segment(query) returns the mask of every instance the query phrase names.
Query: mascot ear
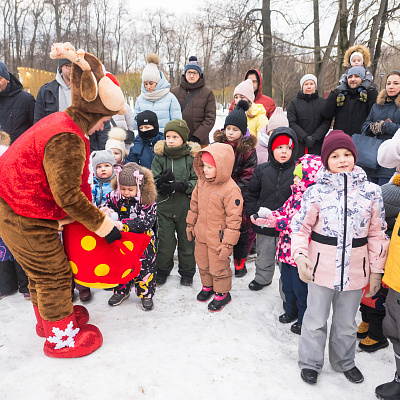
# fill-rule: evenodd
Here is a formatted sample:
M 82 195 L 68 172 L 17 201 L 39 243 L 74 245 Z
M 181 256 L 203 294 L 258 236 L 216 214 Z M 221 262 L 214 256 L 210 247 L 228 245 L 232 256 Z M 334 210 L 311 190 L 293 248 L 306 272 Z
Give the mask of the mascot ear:
M 104 106 L 109 110 L 118 112 L 118 114 L 125 114 L 126 112 L 125 103 L 124 98 L 117 79 L 111 74 L 107 73 L 104 77 L 100 79 L 98 88 L 99 96 Z
M 98 87 L 96 78 L 92 71 L 83 71 L 81 78 L 81 83 L 80 87 L 81 95 L 84 100 L 88 102 L 92 102 L 93 101 L 97 98 L 98 92 Z

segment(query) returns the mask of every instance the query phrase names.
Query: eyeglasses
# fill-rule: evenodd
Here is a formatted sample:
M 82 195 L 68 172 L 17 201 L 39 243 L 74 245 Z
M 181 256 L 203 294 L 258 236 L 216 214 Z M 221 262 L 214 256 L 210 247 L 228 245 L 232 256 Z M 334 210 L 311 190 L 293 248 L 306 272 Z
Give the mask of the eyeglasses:
M 195 76 L 199 75 L 200 74 L 196 71 L 191 72 L 193 71 L 188 71 L 187 70 L 186 75 Z

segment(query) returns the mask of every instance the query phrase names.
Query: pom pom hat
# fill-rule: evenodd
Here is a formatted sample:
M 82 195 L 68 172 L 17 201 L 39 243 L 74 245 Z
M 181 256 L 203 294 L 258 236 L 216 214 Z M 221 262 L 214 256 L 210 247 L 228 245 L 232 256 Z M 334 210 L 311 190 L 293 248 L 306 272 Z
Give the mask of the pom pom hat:
M 243 96 L 247 98 L 249 101 L 254 102 L 255 97 L 254 92 L 253 84 L 251 80 L 250 79 L 246 79 L 246 80 L 237 85 L 234 91 L 234 96 L 238 94 Z
M 283 111 L 283 107 L 276 107 L 276 108 L 268 122 L 267 129 L 267 133 L 279 127 L 289 127 L 289 122 Z
M 126 132 L 124 129 L 117 127 L 113 127 L 108 133 L 108 139 L 106 143 L 105 148 L 106 150 L 111 149 L 117 149 L 121 151 L 122 158 L 122 162 L 124 160 L 125 156 L 125 144 L 124 140 L 126 139 Z
M 184 73 L 188 72 L 186 71 L 189 70 L 196 70 L 201 76 L 203 72 L 196 56 L 191 56 L 189 59 L 188 63 L 185 65 L 184 69 Z
M 328 165 L 328 160 L 331 153 L 338 149 L 344 148 L 349 150 L 353 154 L 354 158 L 354 162 L 356 163 L 357 157 L 357 152 L 354 144 L 352 140 L 349 135 L 340 130 L 332 130 L 325 138 L 322 147 L 321 152 L 321 156 L 322 162 L 325 168 L 329 170 Z
M 292 139 L 285 135 L 281 135 L 277 137 L 276 138 L 272 144 L 271 149 L 272 153 L 278 146 L 284 145 L 287 145 L 293 149 L 294 148 L 294 144 Z
M 156 82 L 156 83 L 160 82 L 161 78 L 160 72 L 158 68 L 159 61 L 159 57 L 158 55 L 154 53 L 150 53 L 146 58 L 147 64 L 143 70 L 142 75 L 142 82 L 149 81 Z
M 232 125 L 238 127 L 241 131 L 244 136 L 246 135 L 247 131 L 247 119 L 246 112 L 249 108 L 249 106 L 248 102 L 244 100 L 240 100 L 236 106 L 236 108 L 226 117 L 224 125 L 225 130 L 228 125 Z

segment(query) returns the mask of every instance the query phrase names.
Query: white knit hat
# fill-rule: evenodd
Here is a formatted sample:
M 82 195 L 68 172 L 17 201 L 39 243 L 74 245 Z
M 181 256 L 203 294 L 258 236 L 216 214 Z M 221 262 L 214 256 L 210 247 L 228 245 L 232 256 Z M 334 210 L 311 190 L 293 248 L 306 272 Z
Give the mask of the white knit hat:
M 350 57 L 350 63 L 351 65 L 351 61 L 354 56 L 359 56 L 361 58 L 362 62 L 364 62 L 364 58 L 362 54 L 363 53 L 357 52 L 353 52 Z
M 311 74 L 307 74 L 303 76 L 300 81 L 301 90 L 303 90 L 303 86 L 304 84 L 307 80 L 311 80 L 314 81 L 316 87 L 317 85 L 317 77 L 315 75 Z
M 108 134 L 108 138 L 109 138 L 106 143 L 105 148 L 106 150 L 111 149 L 118 149 L 121 151 L 122 157 L 122 162 L 125 158 L 125 144 L 124 140 L 126 139 L 126 132 L 124 129 L 117 127 L 112 127 Z
M 161 80 L 161 76 L 160 72 L 158 68 L 159 61 L 159 57 L 156 53 L 151 53 L 147 56 L 146 60 L 147 64 L 143 70 L 142 75 L 142 82 L 149 81 L 155 82 L 157 83 Z

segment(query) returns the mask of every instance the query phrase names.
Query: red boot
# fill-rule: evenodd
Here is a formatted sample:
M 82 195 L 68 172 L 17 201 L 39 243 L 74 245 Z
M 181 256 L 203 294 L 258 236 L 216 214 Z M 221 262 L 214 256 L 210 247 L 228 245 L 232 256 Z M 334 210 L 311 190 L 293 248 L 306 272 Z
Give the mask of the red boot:
M 46 356 L 56 358 L 75 358 L 85 356 L 97 350 L 102 345 L 103 339 L 102 335 L 98 328 L 89 324 L 79 328 L 76 321 L 74 312 L 67 317 L 58 321 L 49 321 L 43 320 L 43 326 L 46 336 L 46 340 L 44 346 L 44 352 Z
M 81 327 L 87 324 L 89 320 L 89 314 L 87 309 L 83 306 L 79 305 L 75 305 L 73 308 L 78 327 Z M 46 337 L 43 326 L 43 320 L 39 313 L 38 306 L 33 305 L 34 310 L 37 321 L 36 328 L 36 332 L 39 337 Z
M 235 271 L 235 276 L 238 277 L 242 277 L 246 275 L 247 274 L 247 270 L 245 262 L 247 260 L 244 258 L 242 259 L 234 259 Z

